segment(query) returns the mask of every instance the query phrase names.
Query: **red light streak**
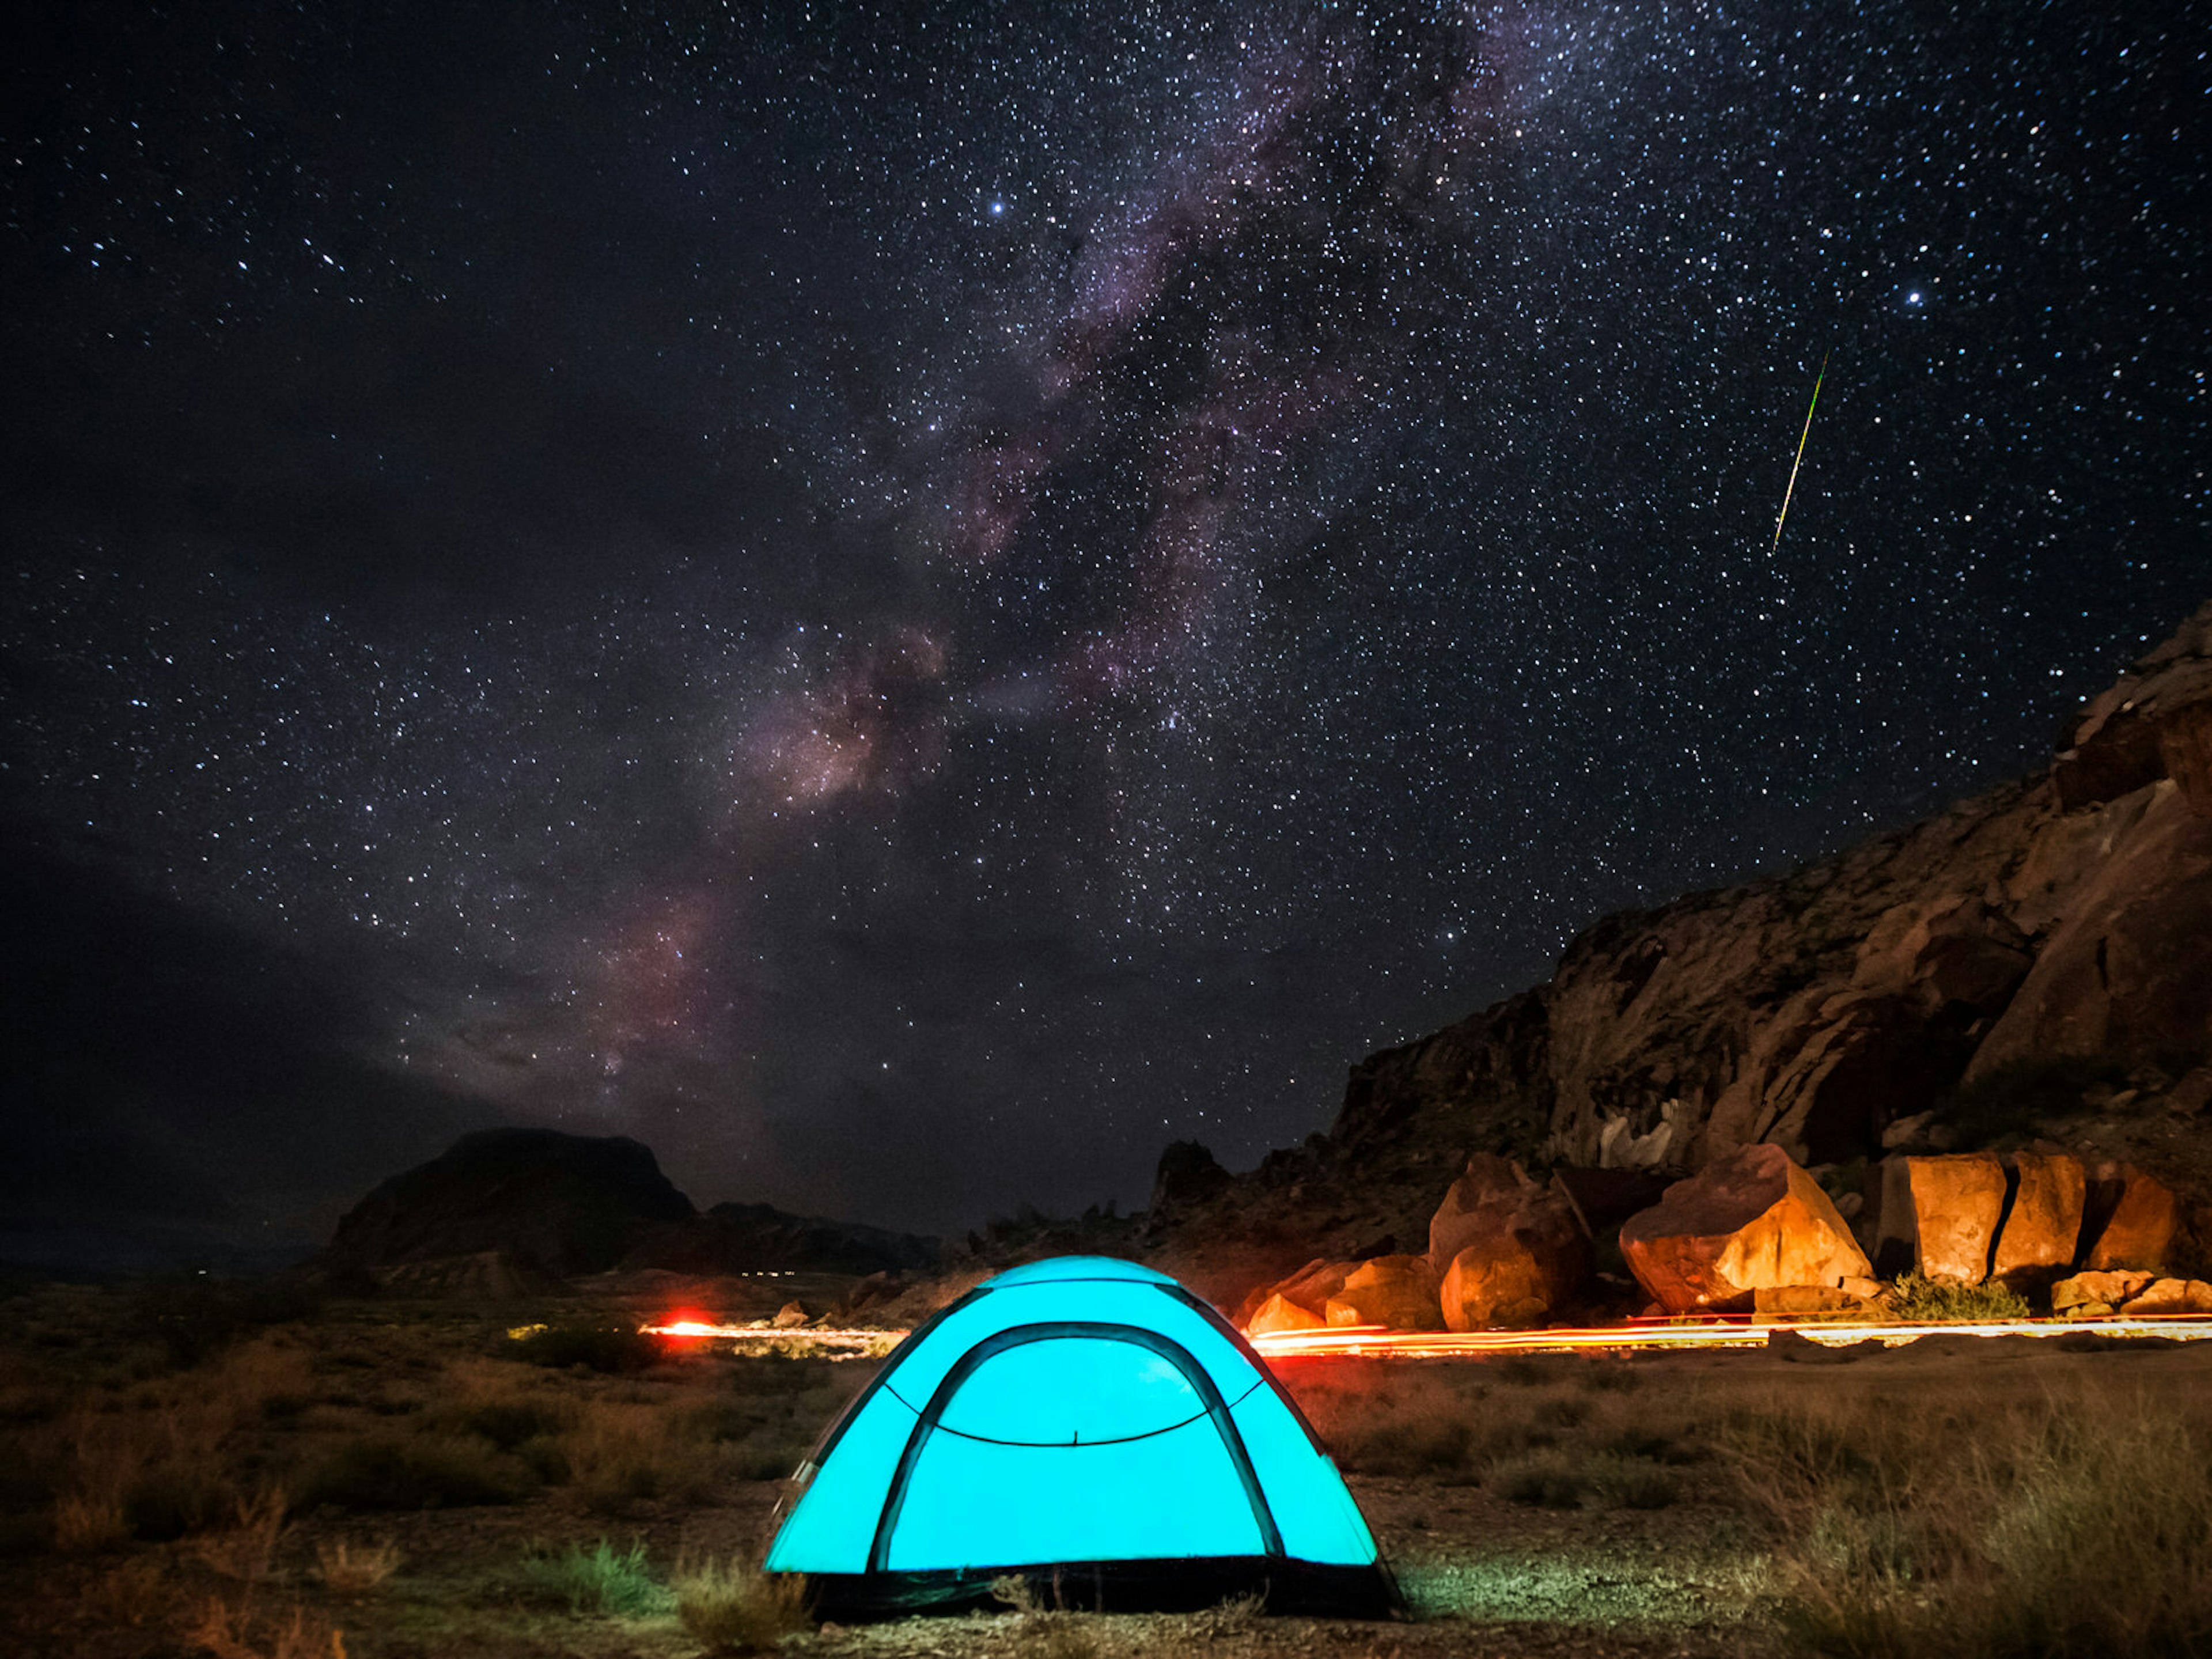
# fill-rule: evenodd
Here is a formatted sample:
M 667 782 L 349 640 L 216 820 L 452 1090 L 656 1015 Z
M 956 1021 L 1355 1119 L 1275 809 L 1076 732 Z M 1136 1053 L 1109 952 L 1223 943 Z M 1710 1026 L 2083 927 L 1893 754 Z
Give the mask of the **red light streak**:
M 1250 1339 L 1255 1350 L 1269 1359 L 1316 1357 L 1465 1358 L 1509 1353 L 1758 1348 L 1777 1332 L 1788 1331 L 1824 1346 L 1844 1346 L 1869 1340 L 1893 1346 L 1932 1335 L 2055 1337 L 2085 1331 L 2119 1337 L 2159 1336 L 2186 1340 L 2212 1338 L 2212 1316 L 2162 1316 L 2079 1320 L 2035 1320 L 1913 1323 L 1756 1322 L 1636 1324 L 1628 1326 L 1442 1333 L 1392 1331 L 1376 1326 L 1262 1334 Z
M 2182 1340 L 2212 1340 L 2212 1316 L 2126 1316 L 2087 1319 L 1901 1323 L 1767 1320 L 1637 1322 L 1620 1326 L 1449 1333 L 1394 1331 L 1376 1326 L 1262 1334 L 1249 1340 L 1265 1358 L 1334 1358 L 1468 1359 L 1512 1353 L 1757 1349 L 1777 1332 L 1790 1332 L 1823 1346 L 1844 1346 L 1872 1340 L 1893 1347 L 1933 1335 L 2057 1337 L 2081 1331 L 2117 1337 L 2161 1337 Z M 644 1333 L 677 1340 L 721 1340 L 744 1349 L 848 1357 L 884 1354 L 906 1339 L 907 1330 L 779 1328 L 763 1323 L 727 1325 L 688 1315 L 640 1328 Z

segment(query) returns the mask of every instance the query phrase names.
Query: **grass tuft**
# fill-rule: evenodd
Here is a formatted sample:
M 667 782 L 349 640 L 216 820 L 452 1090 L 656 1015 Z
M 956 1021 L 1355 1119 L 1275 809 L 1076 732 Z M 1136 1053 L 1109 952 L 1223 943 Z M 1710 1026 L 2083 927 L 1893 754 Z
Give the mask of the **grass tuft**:
M 795 1575 L 769 1575 L 738 1559 L 680 1565 L 672 1584 L 678 1619 L 686 1632 L 711 1651 L 744 1653 L 772 1650 L 786 1637 L 810 1626 L 805 1582 Z
M 542 1596 L 565 1602 L 572 1613 L 634 1617 L 666 1610 L 670 1593 L 653 1579 L 646 1564 L 646 1547 L 641 1540 L 626 1550 L 617 1550 L 604 1537 L 588 1549 L 574 1542 L 557 1553 L 540 1547 L 526 1556 L 521 1570 L 525 1583 Z
M 317 1546 L 317 1576 L 332 1595 L 348 1599 L 362 1597 L 376 1589 L 396 1572 L 404 1558 L 397 1545 L 388 1541 L 356 1547 L 345 1539 L 323 1539 Z

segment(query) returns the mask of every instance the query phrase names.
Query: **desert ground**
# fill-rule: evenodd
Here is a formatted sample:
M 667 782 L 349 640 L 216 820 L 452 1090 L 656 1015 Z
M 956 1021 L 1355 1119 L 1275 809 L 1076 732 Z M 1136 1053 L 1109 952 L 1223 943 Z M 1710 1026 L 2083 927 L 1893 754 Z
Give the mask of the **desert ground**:
M 634 1334 L 638 1309 L 604 1299 L 484 1304 L 320 1298 L 291 1288 L 187 1279 L 118 1286 L 15 1285 L 0 1307 L 0 1652 L 137 1659 L 207 1653 L 219 1659 L 538 1659 L 764 1651 L 830 1656 L 1363 1655 L 2193 1654 L 2212 1647 L 2212 1344 L 1944 1336 L 1903 1347 L 1451 1361 L 1298 1361 L 1278 1368 L 1347 1474 L 1405 1594 L 1403 1620 L 1365 1624 L 1272 1616 L 1245 1603 L 1184 1615 L 1104 1615 L 1046 1606 L 854 1627 L 819 1625 L 753 1574 L 787 1474 L 879 1361 L 735 1355 L 722 1343 L 673 1350 Z

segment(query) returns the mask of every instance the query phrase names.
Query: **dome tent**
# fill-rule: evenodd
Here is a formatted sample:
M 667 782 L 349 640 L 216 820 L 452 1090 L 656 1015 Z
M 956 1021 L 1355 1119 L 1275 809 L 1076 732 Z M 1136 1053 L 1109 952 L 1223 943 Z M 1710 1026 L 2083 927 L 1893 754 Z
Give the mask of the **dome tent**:
M 913 1334 L 837 1422 L 797 1477 L 800 1490 L 766 1554 L 768 1571 L 808 1574 L 820 1613 L 845 1620 L 987 1603 L 994 1578 L 1021 1574 L 1075 1607 L 1195 1607 L 1262 1590 L 1272 1610 L 1379 1616 L 1396 1606 L 1396 1590 L 1356 1504 L 1307 1423 L 1248 1345 L 1216 1312 L 1168 1277 L 1133 1263 L 1102 1257 L 1066 1257 L 1014 1268 L 984 1283 Z

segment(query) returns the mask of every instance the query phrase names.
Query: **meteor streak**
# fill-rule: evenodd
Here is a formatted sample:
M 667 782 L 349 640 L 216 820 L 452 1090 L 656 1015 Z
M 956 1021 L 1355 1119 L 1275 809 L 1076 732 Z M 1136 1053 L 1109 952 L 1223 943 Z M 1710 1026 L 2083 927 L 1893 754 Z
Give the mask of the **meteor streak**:
M 1785 491 L 1785 496 L 1778 517 L 1773 544 L 1770 550 L 1770 558 L 1777 552 L 1804 453 L 1830 354 L 1825 354 L 1818 374 Z

